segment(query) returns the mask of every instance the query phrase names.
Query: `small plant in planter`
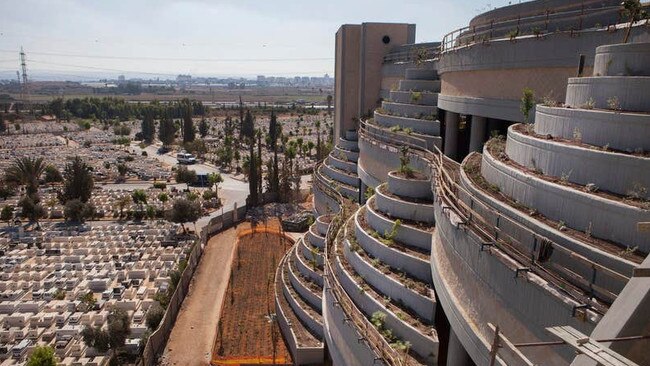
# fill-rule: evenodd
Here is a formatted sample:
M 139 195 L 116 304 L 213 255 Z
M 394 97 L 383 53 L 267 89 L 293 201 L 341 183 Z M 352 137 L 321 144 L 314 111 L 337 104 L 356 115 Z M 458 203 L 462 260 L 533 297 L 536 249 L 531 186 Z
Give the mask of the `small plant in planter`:
M 413 91 L 412 93 L 411 91 L 410 97 L 411 101 L 416 104 L 419 102 L 422 97 L 422 92 L 417 91 Z
M 415 172 L 413 168 L 408 164 L 410 164 L 409 149 L 406 145 L 401 148 L 400 165 L 399 172 L 407 178 L 414 178 L 415 176 Z

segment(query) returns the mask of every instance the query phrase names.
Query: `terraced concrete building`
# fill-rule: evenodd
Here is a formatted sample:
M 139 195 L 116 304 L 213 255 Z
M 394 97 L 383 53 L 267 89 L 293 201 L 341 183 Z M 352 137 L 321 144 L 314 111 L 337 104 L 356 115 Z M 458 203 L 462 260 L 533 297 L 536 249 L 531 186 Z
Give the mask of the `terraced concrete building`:
M 450 33 L 440 42 L 386 46 L 365 62 L 345 61 L 347 24 L 337 34 L 337 147 L 314 172 L 314 208 L 319 219 L 283 262 L 276 279 L 278 318 L 297 365 L 332 361 L 336 365 L 493 365 L 616 365 L 649 364 L 648 346 L 650 297 L 649 261 L 650 183 L 650 29 L 645 20 L 629 23 L 618 1 L 539 1 L 503 7 L 477 16 L 464 28 Z M 365 75 L 365 88 L 357 81 L 342 86 L 341 79 L 379 61 L 382 69 Z M 392 27 L 376 24 L 371 37 L 381 42 L 383 26 L 411 34 L 412 26 Z M 381 98 L 370 115 L 358 107 L 360 100 L 371 100 L 378 94 Z M 348 103 L 357 105 L 356 115 L 340 118 Z

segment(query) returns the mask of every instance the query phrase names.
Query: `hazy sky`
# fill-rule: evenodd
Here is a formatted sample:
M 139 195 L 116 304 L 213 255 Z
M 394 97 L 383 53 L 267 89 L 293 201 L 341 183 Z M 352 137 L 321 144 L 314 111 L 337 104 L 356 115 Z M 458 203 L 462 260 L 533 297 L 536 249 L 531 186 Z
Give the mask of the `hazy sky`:
M 18 53 L 21 46 L 25 47 L 29 72 L 55 71 L 71 76 L 90 73 L 135 76 L 172 76 L 182 72 L 197 75 L 311 75 L 334 74 L 334 35 L 340 24 L 368 22 L 407 22 L 417 24 L 417 42 L 437 41 L 447 32 L 467 24 L 470 18 L 492 7 L 507 5 L 507 0 L 332 0 L 326 1 L 256 0 L 0 0 L 0 78 L 11 76 L 18 67 Z

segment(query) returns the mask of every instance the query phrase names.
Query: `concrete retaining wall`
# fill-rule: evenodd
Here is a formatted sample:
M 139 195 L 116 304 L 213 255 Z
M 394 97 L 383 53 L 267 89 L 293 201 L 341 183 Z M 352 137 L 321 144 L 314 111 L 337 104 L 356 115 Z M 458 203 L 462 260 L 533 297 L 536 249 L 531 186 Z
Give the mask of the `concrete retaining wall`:
M 487 323 L 498 324 L 505 337 L 512 342 L 552 341 L 552 336 L 545 331 L 545 327 L 561 324 L 569 325 L 589 335 L 595 324 L 591 322 L 584 322 L 572 316 L 575 302 L 559 296 L 560 292 L 533 274 L 515 275 L 516 264 L 508 257 L 503 257 L 498 250 L 480 251 L 481 240 L 470 231 L 457 227 L 458 218 L 450 219 L 450 211 L 444 212 L 437 201 L 435 207 L 438 225 L 434 236 L 431 265 L 433 278 L 439 303 L 444 309 L 452 328 L 467 351 L 477 365 L 489 364 L 489 352 L 494 333 L 488 328 Z M 522 351 L 536 364 L 566 364 L 574 358 L 573 352 L 569 348 L 554 347 L 541 349 L 528 348 Z M 507 359 L 499 362 L 504 365 L 519 364 Z
M 400 80 L 399 85 L 399 90 L 404 91 L 423 91 L 440 92 L 441 83 L 440 80 Z
M 307 234 L 306 234 L 308 239 L 311 244 L 321 249 L 321 250 L 324 249 L 325 245 L 325 238 L 318 233 L 318 229 L 315 225 L 311 225 L 308 230 Z
M 369 316 L 378 311 L 387 315 L 384 321 L 384 327 L 392 330 L 393 334 L 402 339 L 411 343 L 411 350 L 426 358 L 429 356 L 426 363 L 430 365 L 434 365 L 437 358 L 438 343 L 437 340 L 427 336 L 403 321 L 383 304 L 372 297 L 364 291 L 360 287 L 343 267 L 337 258 L 335 270 L 337 277 L 346 293 L 351 297 L 356 306 L 360 308 L 365 314 Z M 373 365 L 371 363 L 366 365 Z
M 317 185 L 313 185 L 312 190 L 314 194 L 314 205 L 318 215 L 323 215 L 338 212 L 340 208 L 338 202 L 337 202 L 325 193 L 321 192 Z
M 355 175 L 350 175 L 338 170 L 333 169 L 330 165 L 324 164 L 322 167 L 322 172 L 330 178 L 339 182 L 341 182 L 354 187 L 358 186 L 358 177 Z
M 412 118 L 382 114 L 375 112 L 374 115 L 374 120 L 376 124 L 389 128 L 395 126 L 399 126 L 403 128 L 409 128 L 418 133 L 436 136 L 440 135 L 440 122 L 438 121 L 429 120 Z
M 384 101 L 382 104 L 382 108 L 388 111 L 393 115 L 404 116 L 414 118 L 419 118 L 432 115 L 437 117 L 438 111 L 436 106 L 421 105 L 414 102 L 410 103 L 402 103 L 388 102 Z
M 338 143 L 336 144 L 340 146 L 344 149 L 354 151 L 358 151 L 357 142 L 357 140 L 349 140 L 345 139 L 342 137 L 340 137 Z
M 356 175 L 356 163 L 348 161 L 349 160 L 342 160 L 330 154 L 326 159 L 326 165 L 332 166 L 345 171 L 348 172 L 355 173 Z
M 360 159 L 358 163 L 358 167 L 357 171 L 360 179 L 363 185 L 367 187 L 371 187 L 374 189 L 379 185 L 383 183 L 365 170 L 363 161 Z M 363 189 L 362 196 L 365 200 L 364 194 L 365 196 L 366 189 Z
M 602 109 L 611 109 L 608 102 L 611 98 L 616 98 L 620 109 L 624 111 L 650 112 L 650 77 L 636 76 L 629 77 L 621 76 L 610 76 L 606 77 L 594 77 L 570 78 L 568 82 L 565 104 L 575 108 L 579 108 L 592 101 L 594 102 L 594 107 Z
M 347 320 L 348 318 L 331 291 L 325 290 L 324 295 L 323 315 L 325 330 L 326 341 L 328 345 L 328 349 L 334 365 L 366 366 L 369 365 L 387 365 L 380 360 L 375 361 L 376 355 L 367 344 L 351 322 Z M 328 284 L 328 287 L 333 285 Z
M 461 169 L 461 185 L 466 191 L 459 191 L 460 199 L 490 224 L 499 227 L 500 231 L 517 240 L 522 247 L 521 251 L 525 253 L 532 253 L 538 248 L 543 237 L 554 243 L 555 251 L 549 256 L 548 261 L 567 268 L 587 281 L 591 281 L 594 273 L 592 265 L 573 256 L 574 252 L 587 259 L 630 278 L 637 264 L 600 249 L 596 246 L 582 242 L 576 238 L 544 223 L 492 197 L 481 190 L 470 181 L 465 172 Z M 598 270 L 595 278 L 595 284 L 615 294 L 619 293 L 628 281 L 604 271 Z M 557 246 L 567 249 L 567 251 L 560 250 Z M 504 219 L 505 216 L 514 222 Z
M 398 227 L 395 239 L 410 246 L 422 249 L 423 250 L 430 251 L 431 247 L 431 240 L 432 232 L 424 231 L 403 223 L 403 224 Z M 368 223 L 371 227 L 380 233 L 383 233 L 391 230 L 394 224 L 394 220 L 390 220 L 373 210 L 372 206 L 374 203 L 374 197 L 367 201 L 365 217 Z
M 395 174 L 395 170 L 388 173 L 387 190 L 398 196 L 403 197 L 422 199 L 431 199 L 433 195 L 431 181 L 430 179 L 423 180 L 403 178 Z
M 355 162 L 358 160 L 359 155 L 358 151 L 356 151 L 346 150 L 338 146 L 335 146 L 334 149 L 335 150 L 330 153 L 340 158 L 345 157 L 347 160 Z
M 355 217 L 355 236 L 360 246 L 371 256 L 377 258 L 382 262 L 399 271 L 402 271 L 426 283 L 431 283 L 431 275 L 428 261 L 411 255 L 393 248 L 389 247 L 378 240 L 374 238 L 361 227 L 358 220 L 359 211 Z
M 583 231 L 591 226 L 591 233 L 596 237 L 616 242 L 631 248 L 638 246 L 639 250 L 647 253 L 650 249 L 650 237 L 637 231 L 636 227 L 638 222 L 650 221 L 650 211 L 641 209 L 557 184 L 546 181 L 515 169 L 495 159 L 485 149 L 481 169 L 481 173 L 486 180 L 500 188 L 501 192 L 527 207 L 535 208 L 540 213 L 547 217 L 556 221 L 563 221 L 567 226 Z
M 407 80 L 436 80 L 438 76 L 437 69 L 429 68 L 407 68 L 405 72 L 405 76 Z
M 523 122 L 523 115 L 520 109 L 520 100 L 499 99 L 458 96 L 440 94 L 438 98 L 438 108 L 448 111 L 462 114 L 482 116 L 482 117 L 512 121 Z M 530 114 L 534 116 L 534 107 Z
M 316 218 L 316 225 L 317 231 L 321 236 L 325 237 L 326 234 L 329 227 L 329 222 L 324 221 L 324 219 L 326 215 L 321 215 Z
M 650 43 L 630 43 L 626 44 L 622 44 L 606 45 L 597 47 L 594 64 L 594 76 L 650 76 Z
M 294 252 L 295 258 L 294 262 L 299 271 L 305 276 L 310 279 L 317 284 L 322 287 L 323 285 L 323 279 L 321 275 L 310 267 L 308 263 L 306 263 L 303 257 L 299 255 L 297 249 Z
M 308 261 L 310 261 L 315 260 L 318 266 L 321 267 L 323 266 L 323 256 L 321 252 L 312 252 L 307 243 L 303 240 L 301 240 L 298 247 L 303 257 L 304 258 Z
M 287 260 L 288 271 L 289 275 L 289 280 L 291 285 L 301 298 L 320 312 L 322 312 L 322 301 L 321 297 L 315 294 L 305 285 L 294 271 L 294 270 Z
M 281 273 L 283 284 L 283 293 L 287 301 L 292 309 L 294 313 L 300 320 L 306 328 L 307 328 L 314 334 L 319 335 L 322 340 L 323 334 L 323 330 L 322 323 L 312 317 L 311 316 L 292 295 L 287 286 L 292 286 L 287 283 L 284 277 L 284 271 L 279 272 Z
M 421 96 L 417 103 L 412 99 L 412 93 L 409 91 L 390 91 L 390 101 L 398 103 L 425 105 L 432 106 L 436 106 L 438 98 L 438 93 L 428 92 L 421 92 Z
M 639 184 L 643 187 L 650 187 L 650 158 L 646 158 L 625 154 L 589 149 L 573 145 L 537 138 L 517 132 L 512 125 L 508 130 L 508 138 L 506 148 L 506 153 L 510 159 L 517 163 L 532 169 L 539 169 L 546 175 L 557 177 L 568 177 L 568 181 L 583 185 L 593 183 L 601 189 L 625 196 L 634 188 L 635 184 Z M 650 198 L 649 192 L 645 192 L 645 197 Z
M 626 151 L 632 151 L 639 149 L 650 152 L 650 115 L 634 113 L 619 113 L 612 111 L 577 109 L 547 107 L 542 105 L 537 105 L 534 128 L 536 133 L 544 135 L 548 134 L 567 139 L 572 139 L 575 131 L 580 132 L 583 143 L 603 147 L 607 145 L 611 148 Z
M 429 204 L 422 204 L 400 200 L 389 196 L 383 193 L 379 189 L 375 191 L 375 196 L 377 209 L 391 217 L 427 223 L 433 224 L 435 221 L 433 207 Z M 380 188 L 385 186 L 381 185 Z
M 349 243 L 346 239 L 344 246 L 344 253 L 347 260 L 354 269 L 356 273 L 360 276 L 381 294 L 404 304 L 414 312 L 421 318 L 433 324 L 435 316 L 435 299 L 426 297 L 407 288 L 401 283 L 384 274 L 367 262 L 357 253 L 350 250 Z

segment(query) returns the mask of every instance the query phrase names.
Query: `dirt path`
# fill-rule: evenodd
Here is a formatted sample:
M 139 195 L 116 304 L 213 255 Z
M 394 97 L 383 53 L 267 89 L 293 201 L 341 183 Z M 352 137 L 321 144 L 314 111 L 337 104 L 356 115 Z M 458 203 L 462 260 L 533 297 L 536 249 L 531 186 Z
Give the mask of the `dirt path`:
M 208 365 L 211 358 L 211 353 L 222 303 L 221 299 L 227 288 L 230 269 L 235 247 L 237 228 L 231 228 L 213 237 L 209 241 L 190 286 L 190 291 L 183 304 L 171 334 L 161 361 L 161 365 Z

